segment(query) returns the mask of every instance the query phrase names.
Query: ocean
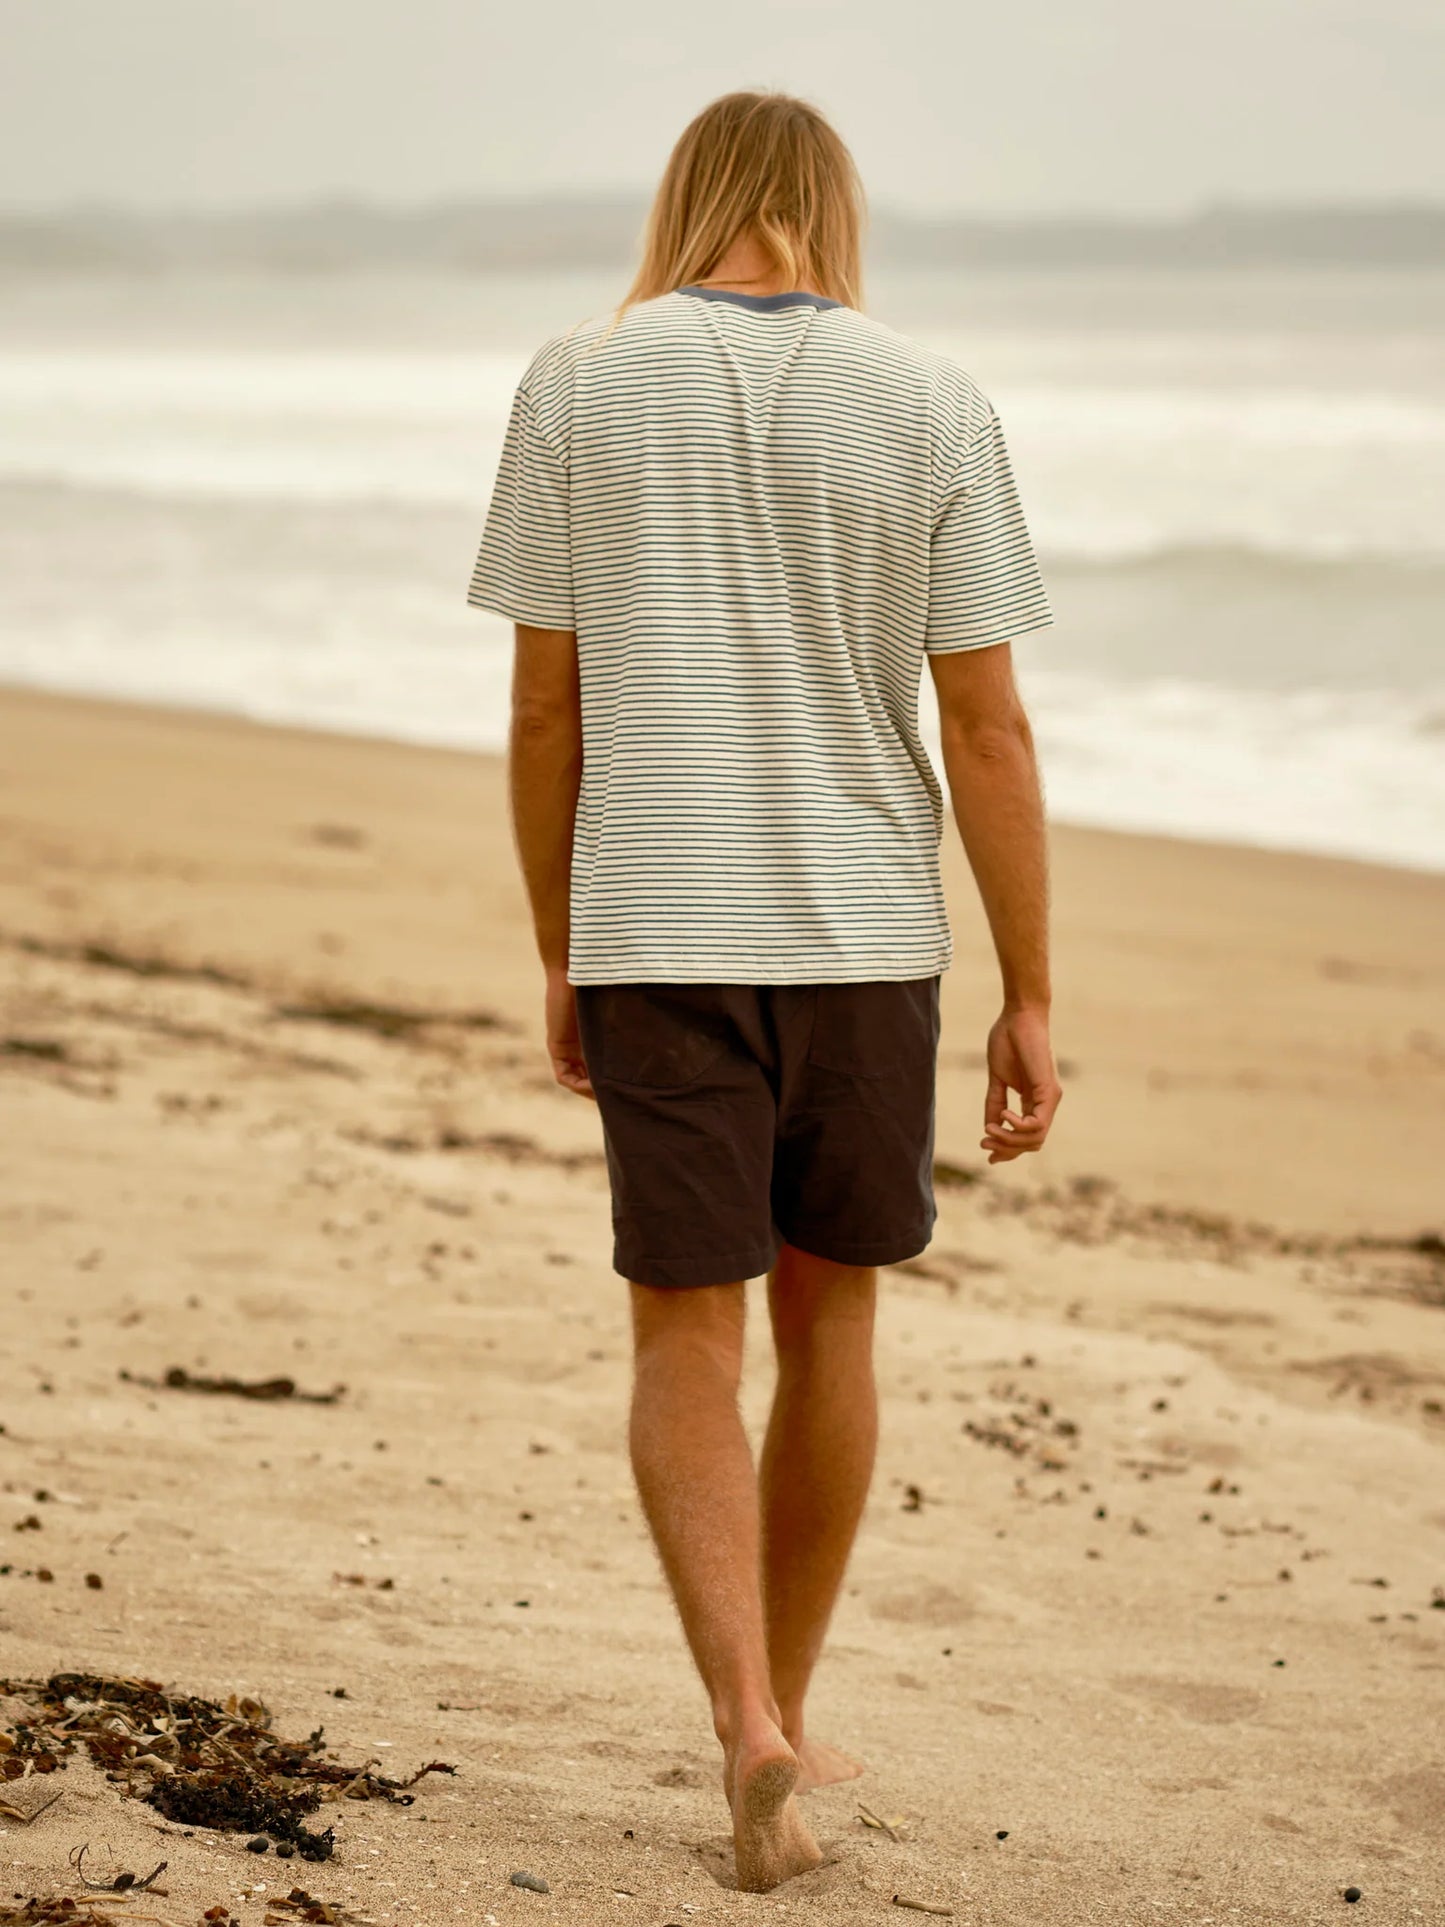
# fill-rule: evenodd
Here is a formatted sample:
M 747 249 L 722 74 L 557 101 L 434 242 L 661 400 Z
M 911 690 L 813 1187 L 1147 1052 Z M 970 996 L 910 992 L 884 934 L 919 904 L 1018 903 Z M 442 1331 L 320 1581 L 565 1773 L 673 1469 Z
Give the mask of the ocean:
M 958 358 L 999 408 L 1057 621 L 1014 648 L 1056 819 L 1445 869 L 1445 270 L 1111 271 L 1040 269 L 878 277 L 869 310 Z M 505 728 L 509 632 L 463 602 L 513 385 L 539 341 L 615 300 L 618 284 L 589 275 L 171 274 L 8 278 L 0 304 L 0 681 L 232 711 L 254 718 L 466 747 L 498 748 Z

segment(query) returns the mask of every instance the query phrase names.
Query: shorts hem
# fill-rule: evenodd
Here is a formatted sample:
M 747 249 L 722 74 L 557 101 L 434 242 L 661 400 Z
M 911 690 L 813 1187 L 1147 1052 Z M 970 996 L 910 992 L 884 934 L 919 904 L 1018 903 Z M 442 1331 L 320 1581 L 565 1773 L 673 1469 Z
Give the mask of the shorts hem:
M 775 1238 L 768 1247 L 756 1248 L 736 1254 L 712 1254 L 705 1258 L 639 1258 L 625 1264 L 619 1251 L 614 1254 L 613 1269 L 631 1283 L 662 1288 L 697 1288 L 744 1281 L 767 1273 L 775 1261 L 782 1240 Z
M 808 1255 L 844 1265 L 885 1266 L 900 1263 L 920 1255 L 931 1241 L 936 1219 L 905 1236 L 865 1242 L 838 1241 L 825 1232 L 813 1237 L 802 1231 L 795 1235 L 785 1229 L 783 1235 L 787 1243 Z

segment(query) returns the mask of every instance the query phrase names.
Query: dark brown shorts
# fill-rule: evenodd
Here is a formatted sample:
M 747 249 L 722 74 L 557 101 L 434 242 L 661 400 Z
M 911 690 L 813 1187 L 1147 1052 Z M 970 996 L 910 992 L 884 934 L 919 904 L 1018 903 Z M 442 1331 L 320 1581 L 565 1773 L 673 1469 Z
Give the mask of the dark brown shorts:
M 940 979 L 925 979 L 812 985 L 644 984 L 578 986 L 576 1000 L 583 1052 L 601 1112 L 612 1191 L 615 1269 L 633 1282 L 664 1286 L 699 1286 L 752 1278 L 769 1270 L 782 1242 L 843 1264 L 888 1264 L 916 1255 L 929 1241 L 936 1215 L 932 1179 Z

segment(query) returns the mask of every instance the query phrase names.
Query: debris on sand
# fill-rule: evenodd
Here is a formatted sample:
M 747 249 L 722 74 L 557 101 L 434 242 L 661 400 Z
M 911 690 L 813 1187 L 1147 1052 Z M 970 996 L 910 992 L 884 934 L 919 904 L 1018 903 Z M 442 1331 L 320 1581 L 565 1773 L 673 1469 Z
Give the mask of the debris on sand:
M 955 1916 L 952 1908 L 906 1897 L 896 1893 L 892 1898 L 894 1905 L 934 1916 L 950 1918 Z
M 107 1927 L 118 1918 L 123 1919 L 128 1915 L 68 1896 L 30 1896 L 12 1904 L 0 1902 L 0 1927 Z
M 510 1883 L 517 1887 L 543 1894 L 550 1893 L 550 1887 L 544 1878 L 524 1870 L 513 1871 L 510 1877 Z
M 983 1172 L 978 1168 L 964 1166 L 939 1158 L 933 1164 L 933 1177 L 935 1185 L 944 1189 L 961 1189 L 975 1186 L 983 1182 Z
M 369 1917 L 349 1910 L 340 1903 L 323 1901 L 297 1886 L 284 1897 L 279 1896 L 266 1901 L 265 1927 L 283 1927 L 284 1923 L 299 1921 L 310 1923 L 322 1923 L 324 1927 L 344 1927 L 350 1923 L 357 1923 L 359 1927 L 368 1927 Z
M 58 1802 L 62 1793 L 58 1791 L 49 1798 L 27 1810 L 0 1798 L 0 1816 L 21 1825 L 29 1825 Z
M 1082 1431 L 1077 1421 L 1056 1414 L 1051 1401 L 1024 1390 L 1010 1379 L 989 1385 L 988 1394 L 997 1409 L 980 1419 L 966 1418 L 960 1427 L 964 1435 L 985 1446 L 1003 1451 L 1014 1458 L 1030 1458 L 1041 1471 L 1061 1472 L 1067 1469 L 1067 1455 L 1079 1449 Z
M 12 1057 L 36 1062 L 68 1065 L 74 1061 L 67 1045 L 59 1040 L 14 1036 L 0 1037 L 0 1057 Z
M 262 1380 L 246 1381 L 234 1376 L 195 1374 L 180 1366 L 172 1366 L 159 1381 L 121 1368 L 118 1375 L 121 1380 L 150 1390 L 175 1389 L 218 1395 L 231 1395 L 264 1401 L 289 1399 L 318 1404 L 335 1404 L 344 1396 L 347 1388 L 340 1383 L 327 1392 L 309 1392 L 301 1390 L 290 1376 L 279 1376 Z
M 405 1806 L 413 1803 L 412 1789 L 427 1773 L 456 1773 L 455 1766 L 432 1760 L 404 1780 L 381 1774 L 374 1759 L 359 1766 L 342 1764 L 324 1749 L 324 1728 L 319 1726 L 303 1741 L 287 1741 L 273 1733 L 269 1709 L 256 1698 L 232 1694 L 225 1703 L 170 1692 L 153 1680 L 59 1672 L 42 1680 L 0 1680 L 0 1690 L 34 1709 L 34 1718 L 19 1717 L 0 1739 L 0 1783 L 65 1767 L 67 1757 L 83 1747 L 110 1780 L 178 1825 L 268 1836 L 308 1860 L 328 1860 L 335 1845 L 334 1829 L 310 1830 L 302 1823 L 327 1800 L 380 1798 Z
M 320 992 L 289 1004 L 275 1006 L 272 1015 L 280 1021 L 324 1024 L 338 1028 L 359 1030 L 389 1041 L 412 1042 L 432 1032 L 451 1030 L 496 1031 L 512 1028 L 494 1012 L 480 1009 L 445 1011 L 405 1006 L 372 1000 L 359 1000 Z
M 985 1217 L 1025 1217 L 1035 1227 L 1066 1243 L 1096 1246 L 1133 1238 L 1180 1257 L 1205 1257 L 1236 1268 L 1254 1257 L 1281 1257 L 1337 1264 L 1346 1278 L 1432 1306 L 1445 1305 L 1445 1235 L 1434 1225 L 1404 1236 L 1286 1232 L 1256 1221 L 1234 1219 L 1225 1214 L 1132 1201 L 1111 1178 L 1083 1175 L 1035 1189 L 983 1182 L 978 1205 Z M 980 1183 L 981 1171 L 935 1164 L 935 1181 L 956 1186 Z
M 142 1892 L 150 1888 L 169 1863 L 163 1859 L 148 1875 L 141 1877 L 133 1872 L 124 1870 L 105 1880 L 94 1881 L 84 1874 L 84 1859 L 89 1850 L 89 1841 L 71 1850 L 68 1858 L 83 1886 L 91 1892 L 117 1893 Z
M 882 1831 L 895 1843 L 900 1843 L 906 1839 L 910 1830 L 910 1824 L 906 1816 L 900 1815 L 885 1817 L 874 1812 L 860 1801 L 858 1807 L 859 1816 L 865 1826 Z
M 94 968 L 124 973 L 143 979 L 206 985 L 231 989 L 249 988 L 247 980 L 236 973 L 210 964 L 187 964 L 155 952 L 127 952 L 107 941 L 53 942 L 30 936 L 6 937 L 2 941 L 24 954 L 56 962 L 77 962 Z

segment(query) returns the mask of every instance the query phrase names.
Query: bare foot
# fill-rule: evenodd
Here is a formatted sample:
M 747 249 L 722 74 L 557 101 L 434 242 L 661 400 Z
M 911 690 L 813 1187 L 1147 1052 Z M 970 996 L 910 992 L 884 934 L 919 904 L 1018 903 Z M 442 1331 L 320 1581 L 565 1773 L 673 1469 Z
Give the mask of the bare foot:
M 857 1778 L 866 1770 L 862 1762 L 827 1744 L 810 1738 L 804 1738 L 795 1750 L 801 1768 L 795 1791 L 802 1793 L 816 1787 Z
M 732 1811 L 737 1882 L 740 1891 L 766 1892 L 820 1864 L 824 1856 L 798 1810 L 793 1795 L 799 1779 L 799 1760 L 775 1727 L 726 1756 L 724 1784 Z

